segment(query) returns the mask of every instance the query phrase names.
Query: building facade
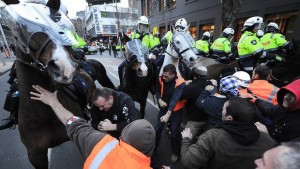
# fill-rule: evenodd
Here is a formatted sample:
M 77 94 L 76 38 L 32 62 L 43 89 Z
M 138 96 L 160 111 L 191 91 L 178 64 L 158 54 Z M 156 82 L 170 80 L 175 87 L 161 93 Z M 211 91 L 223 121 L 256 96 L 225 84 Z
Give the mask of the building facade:
M 195 39 L 199 39 L 205 31 L 210 31 L 212 34 L 214 39 L 218 38 L 222 31 L 222 3 L 225 0 L 179 0 L 139 0 L 139 14 L 148 16 L 149 18 L 151 28 L 158 27 L 161 34 L 165 33 L 166 31 L 170 30 L 170 25 L 175 24 L 176 20 L 184 17 L 190 24 L 190 32 Z M 241 35 L 241 29 L 245 20 L 250 17 L 255 16 L 259 16 L 263 17 L 266 24 L 270 22 L 276 22 L 279 26 L 281 32 L 285 35 L 287 39 L 292 40 L 293 38 L 298 39 L 300 38 L 300 15 L 299 17 L 300 9 L 300 0 L 263 0 L 265 1 L 257 0 L 247 1 L 243 0 L 241 3 L 241 7 L 236 17 L 235 21 L 233 21 L 235 32 L 235 41 L 237 41 Z
M 85 20 L 84 18 L 86 34 L 88 38 L 96 39 L 98 38 L 100 42 L 104 40 L 105 41 L 107 41 L 109 37 L 116 37 L 118 32 L 123 32 L 127 33 L 131 32 L 136 24 L 136 22 L 138 15 L 138 10 L 133 8 L 129 8 L 117 7 L 112 5 L 106 4 L 102 5 L 93 5 L 88 7 L 85 11 Z

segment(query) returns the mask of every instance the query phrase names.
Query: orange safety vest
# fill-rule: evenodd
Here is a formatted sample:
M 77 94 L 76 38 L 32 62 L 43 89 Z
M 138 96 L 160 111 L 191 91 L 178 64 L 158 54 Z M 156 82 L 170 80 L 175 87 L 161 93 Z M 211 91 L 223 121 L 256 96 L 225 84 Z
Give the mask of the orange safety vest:
M 86 160 L 84 164 L 84 169 L 151 169 L 150 164 L 150 158 L 145 155 L 130 145 L 126 143 L 121 140 L 119 141 L 111 136 L 110 135 L 106 135 L 99 141 L 93 149 L 91 153 Z
M 181 100 L 177 102 L 175 108 L 174 107 L 173 112 L 175 112 L 180 109 L 184 107 L 186 100 Z M 177 87 L 186 81 L 182 78 L 178 77 L 175 81 L 176 81 L 175 86 L 176 87 Z M 161 90 L 160 94 L 161 92 L 161 97 L 163 96 L 164 88 L 161 76 L 159 79 L 159 82 L 161 86 Z
M 249 86 L 247 89 L 240 89 L 239 92 L 240 97 L 245 98 L 251 98 L 249 92 L 253 94 L 252 95 L 258 98 L 259 99 L 264 100 L 275 105 L 277 105 L 277 93 L 279 89 L 279 88 L 269 83 L 268 81 L 264 80 L 254 80 L 252 84 L 251 82 Z M 251 100 L 252 102 L 254 101 L 252 100 Z
M 279 89 L 279 88 L 265 80 L 254 80 L 252 84 L 251 82 L 249 86 L 247 89 L 255 96 L 260 99 L 264 100 L 273 104 L 276 105 L 278 104 L 277 99 L 277 93 Z

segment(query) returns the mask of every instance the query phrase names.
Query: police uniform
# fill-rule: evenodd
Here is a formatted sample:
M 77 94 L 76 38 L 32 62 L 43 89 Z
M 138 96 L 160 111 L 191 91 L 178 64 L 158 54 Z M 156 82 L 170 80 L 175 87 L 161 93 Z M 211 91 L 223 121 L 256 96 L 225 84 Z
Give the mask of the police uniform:
M 119 138 L 124 127 L 125 127 L 134 120 L 141 119 L 141 115 L 139 111 L 135 108 L 135 104 L 132 98 L 128 95 L 124 93 L 117 91 L 113 91 L 112 95 L 113 93 L 114 102 L 112 106 L 109 111 L 100 110 L 98 107 L 94 106 L 92 108 L 92 120 L 91 124 L 93 128 L 97 129 L 98 124 L 102 121 L 106 119 L 109 119 L 113 124 L 117 124 L 117 131 L 109 131 L 109 135 L 110 134 L 116 138 Z
M 164 35 L 164 38 L 166 38 L 168 42 L 169 44 L 170 42 L 172 37 L 172 33 L 173 32 L 169 31 Z
M 262 44 L 264 49 L 267 53 L 267 54 L 270 53 L 276 54 L 281 56 L 284 57 L 283 52 L 281 49 L 286 47 L 289 43 L 282 34 L 278 33 L 268 33 L 264 35 L 260 40 Z
M 147 49 L 152 49 L 155 45 L 156 47 L 156 42 L 155 42 L 152 34 L 146 33 L 143 35 L 141 35 L 138 31 L 134 31 L 133 33 L 132 31 L 130 38 L 133 39 L 139 39 L 141 40 L 143 45 L 147 47 L 149 48 Z
M 211 46 L 212 56 L 216 58 L 222 63 L 228 63 L 229 56 L 231 55 L 231 44 L 229 40 L 225 37 L 221 37 L 217 39 L 216 39 Z
M 263 58 L 263 47 L 261 43 L 255 34 L 251 32 L 247 31 L 245 31 L 241 37 L 238 43 L 238 53 L 239 57 L 238 61 L 241 68 L 247 72 L 251 74 L 253 70 L 256 65 L 258 58 Z
M 200 54 L 206 56 L 204 57 L 208 57 L 209 53 L 209 42 L 206 40 L 201 39 L 195 42 L 195 47 L 199 52 Z

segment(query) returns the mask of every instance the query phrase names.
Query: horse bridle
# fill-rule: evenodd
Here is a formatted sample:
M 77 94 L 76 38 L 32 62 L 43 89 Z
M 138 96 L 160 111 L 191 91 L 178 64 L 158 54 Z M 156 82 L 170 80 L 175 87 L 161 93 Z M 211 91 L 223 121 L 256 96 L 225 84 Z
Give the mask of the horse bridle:
M 173 36 L 170 42 L 170 46 L 172 46 L 174 50 L 175 50 L 178 55 L 179 58 L 182 58 L 182 54 L 189 50 L 191 48 L 189 47 L 185 49 L 180 52 L 180 50 L 174 43 L 174 38 L 176 37 Z M 167 54 L 174 58 L 177 58 L 171 54 L 167 51 L 166 52 Z
M 34 62 L 29 62 L 22 59 L 18 58 L 15 60 L 17 61 L 24 64 L 28 65 L 32 67 L 34 67 L 43 72 L 44 71 L 46 70 L 47 66 L 48 65 L 45 65 L 39 61 L 39 59 L 42 53 L 46 47 L 51 41 L 52 40 L 48 37 L 45 41 L 41 46 L 39 50 L 36 52 L 32 51 L 28 46 L 29 50 L 29 55 L 33 61 Z M 35 56 L 34 54 L 35 52 Z

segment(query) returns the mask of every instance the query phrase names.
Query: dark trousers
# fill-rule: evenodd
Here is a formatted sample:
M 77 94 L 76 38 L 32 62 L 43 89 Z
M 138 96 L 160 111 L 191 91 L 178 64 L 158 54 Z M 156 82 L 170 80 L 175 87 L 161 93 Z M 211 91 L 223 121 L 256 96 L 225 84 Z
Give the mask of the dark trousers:
M 172 153 L 178 156 L 180 155 L 181 147 L 181 136 L 180 132 L 181 118 L 183 113 L 183 109 L 181 109 L 177 111 L 172 113 L 169 119 L 170 125 L 171 137 L 171 141 Z M 157 150 L 161 138 L 162 130 L 163 130 L 166 123 L 160 121 L 160 118 L 166 114 L 167 110 L 165 107 L 164 109 L 160 109 L 158 116 L 158 120 L 157 124 L 155 128 L 156 134 L 156 142 L 155 151 Z

